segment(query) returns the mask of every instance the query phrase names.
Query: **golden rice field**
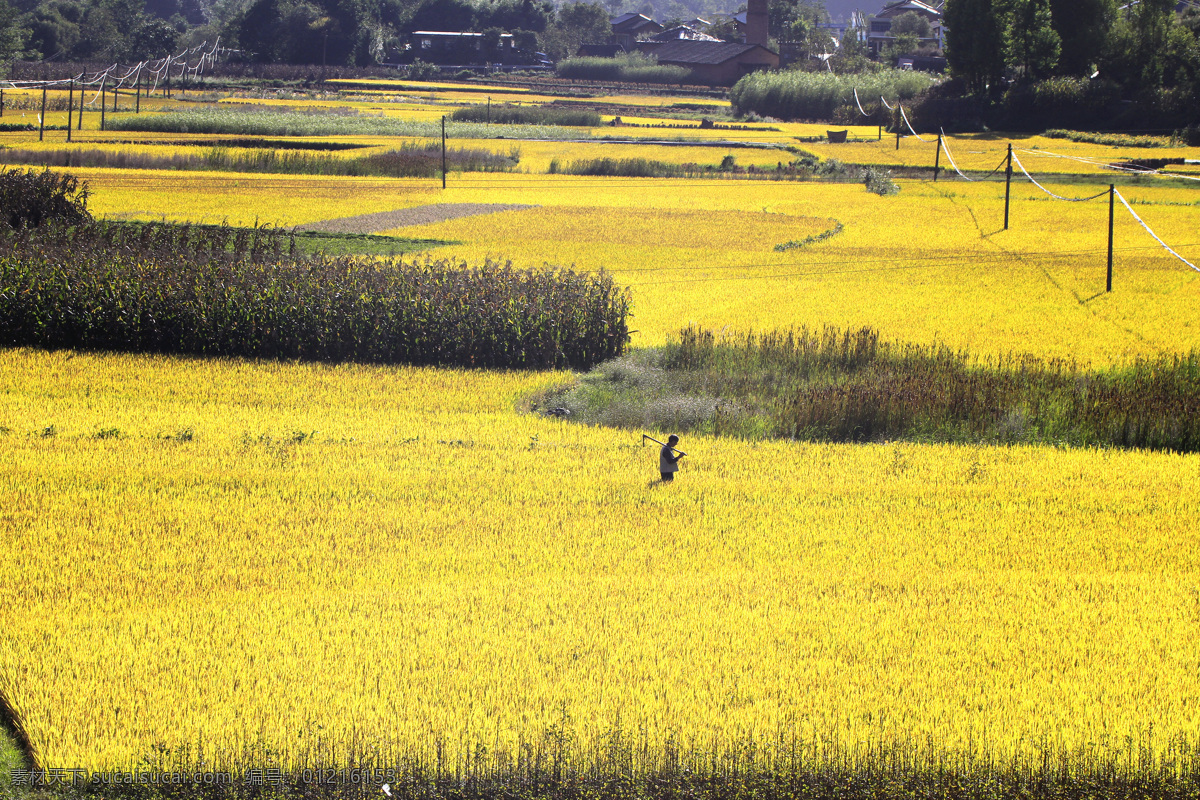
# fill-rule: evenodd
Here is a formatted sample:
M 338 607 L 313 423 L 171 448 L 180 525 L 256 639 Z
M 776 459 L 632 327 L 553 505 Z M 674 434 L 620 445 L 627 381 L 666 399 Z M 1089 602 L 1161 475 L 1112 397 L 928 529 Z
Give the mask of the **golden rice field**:
M 691 437 L 678 481 L 658 486 L 654 450 L 626 431 L 584 427 L 523 411 L 528 394 L 573 379 L 570 375 L 259 362 L 0 349 L 0 690 L 20 715 L 42 767 L 98 769 L 228 767 L 420 763 L 445 770 L 502 769 L 540 752 L 582 764 L 610 762 L 616 740 L 641 772 L 662 768 L 676 749 L 699 771 L 744 757 L 751 744 L 767 763 L 800 749 L 813 759 L 895 748 L 931 762 L 1036 765 L 1064 756 L 1083 771 L 1107 764 L 1184 770 L 1200 741 L 1200 456 L 1111 450 L 898 444 L 851 446 Z M 609 270 L 633 292 L 635 346 L 661 344 L 688 323 L 735 331 L 805 325 L 873 326 L 887 339 L 944 343 L 985 356 L 1025 353 L 1103 365 L 1200 348 L 1200 274 L 1171 257 L 1117 204 L 1114 292 L 1104 293 L 1108 202 L 1055 202 L 1027 182 L 1014 183 L 1009 231 L 1003 230 L 1004 184 L 900 179 L 900 194 L 881 198 L 854 184 L 604 178 L 540 174 L 551 158 L 643 157 L 684 162 L 721 148 L 522 141 L 523 174 L 454 174 L 441 181 L 82 169 L 98 217 L 289 225 L 435 203 L 515 203 L 536 207 L 395 230 L 396 235 L 455 241 L 438 255 Z M 1200 187 L 1140 181 L 1119 188 L 1157 235 L 1196 263 Z M 894 140 L 803 147 L 826 157 L 893 165 Z M 950 140 L 960 166 L 993 167 L 1008 139 L 962 136 Z M 1022 148 L 1109 158 L 1101 146 L 1012 138 Z M 1060 158 L 1046 187 L 1074 198 L 1104 188 L 1065 180 Z M 777 253 L 774 247 L 842 224 L 842 232 L 818 244 Z M 753 163 L 761 151 L 736 149 L 738 163 Z

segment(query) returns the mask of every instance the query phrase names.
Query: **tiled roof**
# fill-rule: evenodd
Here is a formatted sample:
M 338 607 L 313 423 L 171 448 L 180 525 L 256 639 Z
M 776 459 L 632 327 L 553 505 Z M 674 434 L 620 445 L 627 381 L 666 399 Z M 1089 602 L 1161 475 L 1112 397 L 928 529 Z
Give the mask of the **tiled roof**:
M 643 44 L 639 48 L 656 57 L 660 62 L 680 64 L 721 64 L 741 56 L 756 49 L 761 49 L 765 52 L 770 52 L 758 45 L 730 42 L 714 42 L 678 40 L 659 44 Z

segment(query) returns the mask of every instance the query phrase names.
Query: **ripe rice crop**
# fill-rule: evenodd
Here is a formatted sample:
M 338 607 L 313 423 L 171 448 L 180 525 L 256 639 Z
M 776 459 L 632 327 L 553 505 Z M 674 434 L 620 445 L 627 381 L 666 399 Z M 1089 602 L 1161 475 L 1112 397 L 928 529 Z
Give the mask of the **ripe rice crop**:
M 346 764 L 403 768 L 394 791 L 435 795 L 507 776 L 532 794 L 558 776 L 572 797 L 639 779 L 654 795 L 744 796 L 738 785 L 813 787 L 804 776 L 873 797 L 925 774 L 940 796 L 986 796 L 1004 786 L 1117 786 L 1173 776 L 1180 793 L 1193 786 L 1200 635 L 1195 588 L 1200 561 L 1197 458 L 1163 454 L 1022 447 L 804 444 L 687 437 L 684 469 L 674 487 L 650 486 L 658 456 L 629 433 L 511 412 L 517 396 L 565 379 L 564 375 L 8 350 L 0 351 L 0 526 L 0 679 L 45 766 L 96 770 L 195 766 L 235 769 Z
M 143 226 L 85 226 L 11 235 L 0 242 L 0 344 L 316 360 L 534 368 L 581 367 L 621 353 L 626 345 L 628 299 L 606 275 L 584 276 L 565 270 L 520 271 L 490 260 L 477 268 L 450 261 L 371 260 L 298 256 L 293 245 L 285 254 L 286 237 L 277 232 Z

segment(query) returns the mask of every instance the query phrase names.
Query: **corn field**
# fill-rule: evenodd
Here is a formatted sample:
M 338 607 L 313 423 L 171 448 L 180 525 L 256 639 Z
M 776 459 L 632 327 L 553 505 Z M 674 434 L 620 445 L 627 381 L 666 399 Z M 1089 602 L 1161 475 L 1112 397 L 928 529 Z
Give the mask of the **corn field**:
M 0 342 L 7 345 L 316 360 L 528 368 L 582 367 L 621 353 L 627 342 L 628 297 L 607 274 L 583 275 L 561 269 L 521 270 L 493 260 L 474 267 L 451 260 L 358 259 L 300 255 L 282 230 L 109 225 L 24 230 L 0 240 Z

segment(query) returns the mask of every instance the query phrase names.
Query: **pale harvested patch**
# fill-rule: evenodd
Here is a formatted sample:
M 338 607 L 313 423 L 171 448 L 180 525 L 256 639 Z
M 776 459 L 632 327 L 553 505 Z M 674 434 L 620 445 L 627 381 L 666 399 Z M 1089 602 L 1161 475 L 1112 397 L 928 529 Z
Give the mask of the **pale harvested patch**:
M 510 210 L 520 210 L 535 207 L 531 205 L 517 204 L 492 204 L 450 203 L 446 204 L 433 204 L 322 221 L 298 226 L 297 230 L 310 230 L 337 233 L 373 233 L 391 230 L 396 228 L 442 222 L 463 217 L 495 213 Z

